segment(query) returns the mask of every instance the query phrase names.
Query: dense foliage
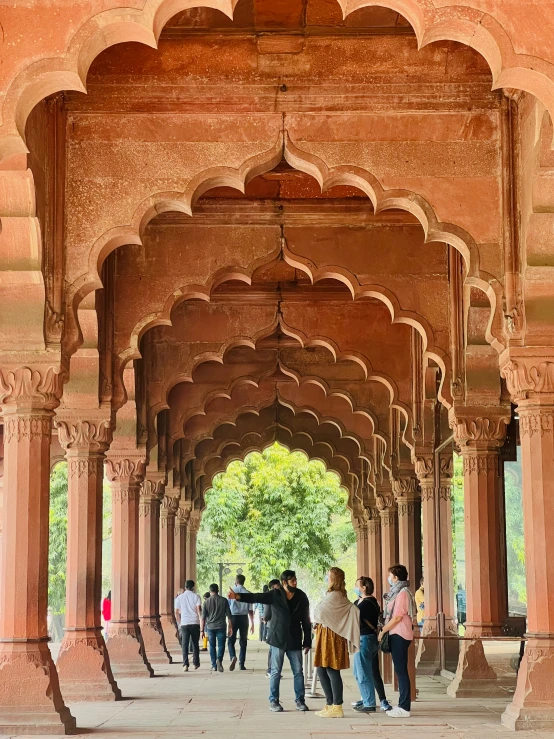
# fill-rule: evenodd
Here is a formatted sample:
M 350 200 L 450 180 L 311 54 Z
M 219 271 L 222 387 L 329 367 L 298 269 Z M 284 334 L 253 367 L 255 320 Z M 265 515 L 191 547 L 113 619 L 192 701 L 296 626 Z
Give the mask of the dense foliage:
M 49 563 L 48 602 L 54 616 L 65 613 L 66 591 L 67 528 L 68 480 L 68 467 L 66 462 L 56 464 L 51 474 L 50 483 L 49 542 Z M 103 553 L 102 560 L 103 580 L 102 589 L 104 593 L 111 589 L 111 491 L 109 485 L 105 483 L 103 493 Z
M 226 472 L 215 477 L 213 489 L 208 493 L 198 544 L 198 578 L 203 587 L 218 579 L 218 562 L 245 562 L 244 570 L 251 588 L 258 588 L 285 569 L 291 567 L 301 570 L 307 579 L 322 580 L 326 570 L 355 543 L 355 536 L 346 504 L 347 496 L 335 474 L 326 471 L 322 463 L 308 460 L 301 452 L 291 453 L 279 444 L 275 444 L 261 453 L 252 453 L 242 462 L 231 462 Z M 230 574 L 224 584 L 232 579 Z
M 48 602 L 54 616 L 65 613 L 66 587 L 67 526 L 67 495 L 68 479 L 67 462 L 56 464 L 51 474 L 50 491 L 49 536 L 49 563 Z

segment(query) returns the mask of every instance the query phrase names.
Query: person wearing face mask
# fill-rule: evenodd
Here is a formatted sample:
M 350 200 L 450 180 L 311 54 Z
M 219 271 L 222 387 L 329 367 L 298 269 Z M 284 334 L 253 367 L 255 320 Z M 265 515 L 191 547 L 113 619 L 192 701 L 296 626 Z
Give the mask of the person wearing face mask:
M 409 589 L 408 574 L 406 567 L 400 564 L 395 564 L 389 568 L 388 580 L 390 587 L 389 593 L 384 595 L 385 603 L 384 619 L 385 624 L 379 635 L 380 641 L 385 633 L 389 633 L 390 648 L 394 669 L 398 679 L 399 691 L 399 704 L 386 714 L 392 718 L 410 717 L 411 701 L 411 685 L 408 670 L 408 651 L 413 640 L 413 623 L 417 613 L 417 608 L 414 597 Z
M 374 584 L 371 578 L 362 576 L 357 580 L 355 589 L 358 599 L 355 604 L 360 611 L 360 631 L 361 637 L 360 650 L 354 656 L 353 662 L 354 668 L 354 675 L 360 690 L 361 700 L 353 703 L 352 707 L 357 711 L 364 713 L 372 713 L 376 711 L 375 691 L 376 689 L 379 697 L 381 710 L 386 711 L 392 710 L 392 706 L 387 700 L 379 667 L 378 646 L 378 624 L 381 611 L 379 604 L 374 595 Z
M 281 574 L 279 586 L 262 593 L 228 592 L 228 599 L 249 603 L 261 603 L 271 606 L 271 617 L 268 623 L 266 639 L 271 648 L 270 701 L 270 712 L 284 712 L 279 697 L 281 675 L 285 654 L 289 660 L 293 674 L 293 684 L 296 702 L 296 710 L 305 712 L 309 710 L 305 702 L 305 687 L 303 669 L 302 649 L 306 654 L 311 650 L 312 635 L 308 596 L 297 586 L 296 573 L 291 570 L 286 570 Z

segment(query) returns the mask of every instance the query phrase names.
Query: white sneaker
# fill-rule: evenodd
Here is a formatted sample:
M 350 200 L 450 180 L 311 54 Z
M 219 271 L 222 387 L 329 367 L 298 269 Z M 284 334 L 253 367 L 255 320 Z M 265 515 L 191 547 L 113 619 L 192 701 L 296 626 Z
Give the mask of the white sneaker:
M 408 718 L 411 716 L 410 712 L 398 706 L 389 711 L 388 711 L 386 715 L 393 718 Z

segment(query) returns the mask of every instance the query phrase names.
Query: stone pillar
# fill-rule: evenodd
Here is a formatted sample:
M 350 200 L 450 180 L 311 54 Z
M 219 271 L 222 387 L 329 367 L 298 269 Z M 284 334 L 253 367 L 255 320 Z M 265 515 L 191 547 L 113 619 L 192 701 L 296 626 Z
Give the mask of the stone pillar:
M 174 532 L 176 512 L 178 507 L 178 498 L 166 495 L 162 498 L 160 521 L 160 619 L 168 651 L 176 651 L 180 649 L 174 612 L 174 602 L 176 593 L 174 591 L 174 542 L 175 536 Z
M 62 376 L 57 368 L 20 367 L 12 370 L 0 371 L 0 399 L 4 424 L 4 490 L 0 606 L 0 734 L 56 734 L 73 733 L 76 724 L 61 696 L 57 671 L 50 655 L 47 628 L 50 455 L 53 409 L 58 405 L 62 390 Z
M 65 631 L 57 664 L 60 683 L 65 699 L 73 701 L 96 700 L 116 700 L 121 698 L 121 693 L 113 677 L 109 657 L 102 633 L 101 618 L 102 550 L 102 496 L 104 456 L 111 439 L 111 419 L 98 417 L 86 420 L 69 417 L 65 411 L 56 422 L 60 442 L 66 451 L 68 466 L 68 522 Z
M 190 516 L 187 529 L 186 574 L 187 579 L 193 579 L 196 583 L 197 575 L 197 536 L 200 525 L 200 513 L 193 511 Z
M 139 557 L 138 578 L 138 613 L 140 621 L 140 628 L 147 659 L 152 664 L 167 664 L 173 661 L 167 649 L 160 620 L 159 595 L 159 559 L 160 499 L 163 495 L 163 484 L 146 479 L 142 484 L 140 491 L 139 506 Z
M 401 476 L 393 479 L 392 483 L 398 510 L 398 534 L 399 562 L 406 566 L 413 593 L 419 585 L 422 570 L 421 537 L 421 500 L 417 489 L 418 485 L 417 478 L 410 476 Z M 411 644 L 408 656 L 408 670 L 411 682 L 411 700 L 416 700 L 417 693 L 416 682 L 416 645 L 415 640 Z M 414 623 L 414 635 L 416 639 L 419 634 L 419 630 L 416 623 Z
M 377 497 L 381 526 L 381 546 L 382 580 L 383 592 L 389 591 L 388 576 L 388 568 L 392 565 L 398 563 L 398 514 L 397 507 L 391 494 L 385 498 L 381 496 Z
M 462 641 L 456 676 L 447 689 L 450 697 L 471 697 L 505 695 L 498 683 L 496 673 L 487 662 L 480 636 L 502 636 L 505 598 L 501 591 L 505 580 L 497 573 L 498 563 L 503 562 L 502 551 L 503 538 L 500 528 L 500 502 L 502 491 L 499 469 L 499 449 L 503 441 L 511 413 L 503 407 L 471 409 L 450 409 L 450 422 L 463 457 L 467 608 L 466 637 L 476 637 L 475 641 Z
M 362 576 L 367 574 L 368 570 L 368 562 L 369 558 L 368 543 L 367 516 L 361 515 L 356 517 L 354 527 L 356 536 L 357 554 L 357 576 Z
M 418 454 L 414 457 L 416 471 L 419 481 L 421 492 L 423 527 L 423 553 L 425 576 L 425 622 L 421 634 L 424 638 L 419 640 L 416 664 L 419 674 L 438 674 L 441 670 L 441 647 L 439 636 L 457 636 L 457 631 L 453 614 L 453 566 L 451 516 L 451 490 L 453 470 L 453 460 L 451 450 L 448 454 L 440 455 L 440 470 L 437 479 L 435 475 L 433 452 Z M 453 667 L 457 662 L 458 642 L 453 640 L 444 642 L 442 649 L 447 663 Z
M 518 405 L 522 461 L 524 530 L 527 590 L 527 641 L 513 700 L 502 715 L 502 723 L 511 729 L 534 731 L 553 731 L 554 725 L 554 591 L 550 585 L 554 579 L 554 361 L 526 359 L 517 362 L 512 361 L 503 369 L 511 395 Z
M 440 609 L 439 616 L 442 620 L 441 631 L 447 638 L 444 643 L 444 656 L 446 669 L 450 671 L 454 670 L 457 664 L 459 656 L 459 643 L 457 639 L 451 639 L 458 636 L 455 603 L 454 564 L 453 551 L 452 524 L 452 481 L 454 470 L 453 452 L 450 448 L 447 453 L 439 455 L 438 515 L 439 525 L 439 601 Z
M 372 516 L 367 525 L 368 539 L 368 576 L 373 579 L 375 588 L 375 596 L 381 604 L 383 591 L 381 552 L 382 547 L 381 542 L 381 521 L 378 510 L 374 509 L 372 512 Z
M 146 657 L 142 636 L 138 621 L 138 577 L 139 489 L 145 473 L 145 459 L 131 452 L 118 453 L 110 451 L 107 456 L 107 474 L 112 486 L 112 615 L 108 638 L 108 647 L 114 674 L 118 677 L 147 677 L 153 675 L 153 671 Z
M 406 566 L 412 589 L 418 589 L 421 577 L 422 566 L 421 545 L 421 499 L 417 488 L 418 484 L 416 477 L 402 477 L 393 479 L 393 487 L 398 513 L 398 561 Z
M 383 593 L 388 592 L 390 587 L 388 583 L 388 568 L 392 565 L 398 563 L 398 519 L 397 510 L 392 493 L 385 495 L 377 495 L 376 499 L 381 522 L 381 551 L 382 573 L 382 585 Z M 382 654 L 382 674 L 384 682 L 391 685 L 393 681 L 393 675 L 392 662 L 390 654 Z
M 175 523 L 175 538 L 174 553 L 175 557 L 174 566 L 174 593 L 177 593 L 180 589 L 184 588 L 186 577 L 186 555 L 187 533 L 187 527 L 189 511 L 180 505 L 177 511 Z

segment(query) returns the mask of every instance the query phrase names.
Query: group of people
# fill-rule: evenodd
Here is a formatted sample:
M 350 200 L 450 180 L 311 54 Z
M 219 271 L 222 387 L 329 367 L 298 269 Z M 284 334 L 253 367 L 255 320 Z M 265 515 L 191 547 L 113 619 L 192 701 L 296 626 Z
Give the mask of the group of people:
M 390 718 L 409 717 L 411 706 L 411 687 L 408 669 L 408 651 L 413 639 L 413 624 L 418 614 L 415 599 L 409 588 L 407 569 L 402 564 L 395 564 L 389 568 L 388 580 L 390 588 L 384 598 L 385 606 L 383 612 L 374 594 L 374 583 L 370 577 L 360 576 L 356 583 L 357 600 L 353 603 L 347 597 L 344 571 L 333 566 L 328 573 L 326 595 L 315 608 L 312 625 L 308 596 L 298 588 L 296 573 L 292 570 L 285 570 L 278 579 L 272 580 L 259 594 L 246 590 L 244 575 L 238 575 L 226 598 L 220 595 L 218 584 L 212 584 L 204 601 L 194 592 L 195 582 L 187 580 L 184 592 L 175 599 L 175 610 L 180 628 L 184 671 L 189 671 L 189 648 L 192 644 L 192 663 L 195 670 L 200 666 L 199 641 L 201 636 L 207 636 L 212 672 L 222 672 L 226 645 L 229 652 L 229 669 L 233 671 L 238 663 L 240 670 L 245 670 L 248 634 L 254 632 L 254 607 L 260 611 L 260 635 L 268 644 L 269 709 L 273 712 L 282 712 L 280 685 L 284 660 L 288 659 L 292 671 L 296 710 L 306 712 L 303 654 L 311 650 L 314 631 L 316 640 L 314 662 L 326 700 L 325 708 L 315 714 L 323 718 L 343 718 L 343 685 L 341 671 L 349 668 L 352 656 L 354 674 L 362 697 L 352 705 L 355 710 L 363 714 L 377 711 L 376 692 L 382 709 Z M 399 687 L 399 703 L 394 709 L 387 699 L 379 666 L 379 643 L 384 651 L 390 652 Z M 239 640 L 238 659 L 236 652 L 237 636 Z
M 183 671 L 188 672 L 190 667 L 189 656 L 192 649 L 192 663 L 195 670 L 200 666 L 200 638 L 207 637 L 211 662 L 211 672 L 224 672 L 223 662 L 226 644 L 228 647 L 230 662 L 229 671 L 234 671 L 238 660 L 239 670 L 246 670 L 245 663 L 249 630 L 254 633 L 254 607 L 222 597 L 219 593 L 219 586 L 215 583 L 209 586 L 209 593 L 205 594 L 203 601 L 195 591 L 195 582 L 187 579 L 184 591 L 177 595 L 175 602 L 175 613 L 180 630 L 180 637 L 183 659 Z M 237 575 L 234 589 L 238 592 L 249 593 L 244 587 L 245 579 L 243 575 Z M 239 654 L 237 659 L 236 646 L 237 636 L 239 640 Z

